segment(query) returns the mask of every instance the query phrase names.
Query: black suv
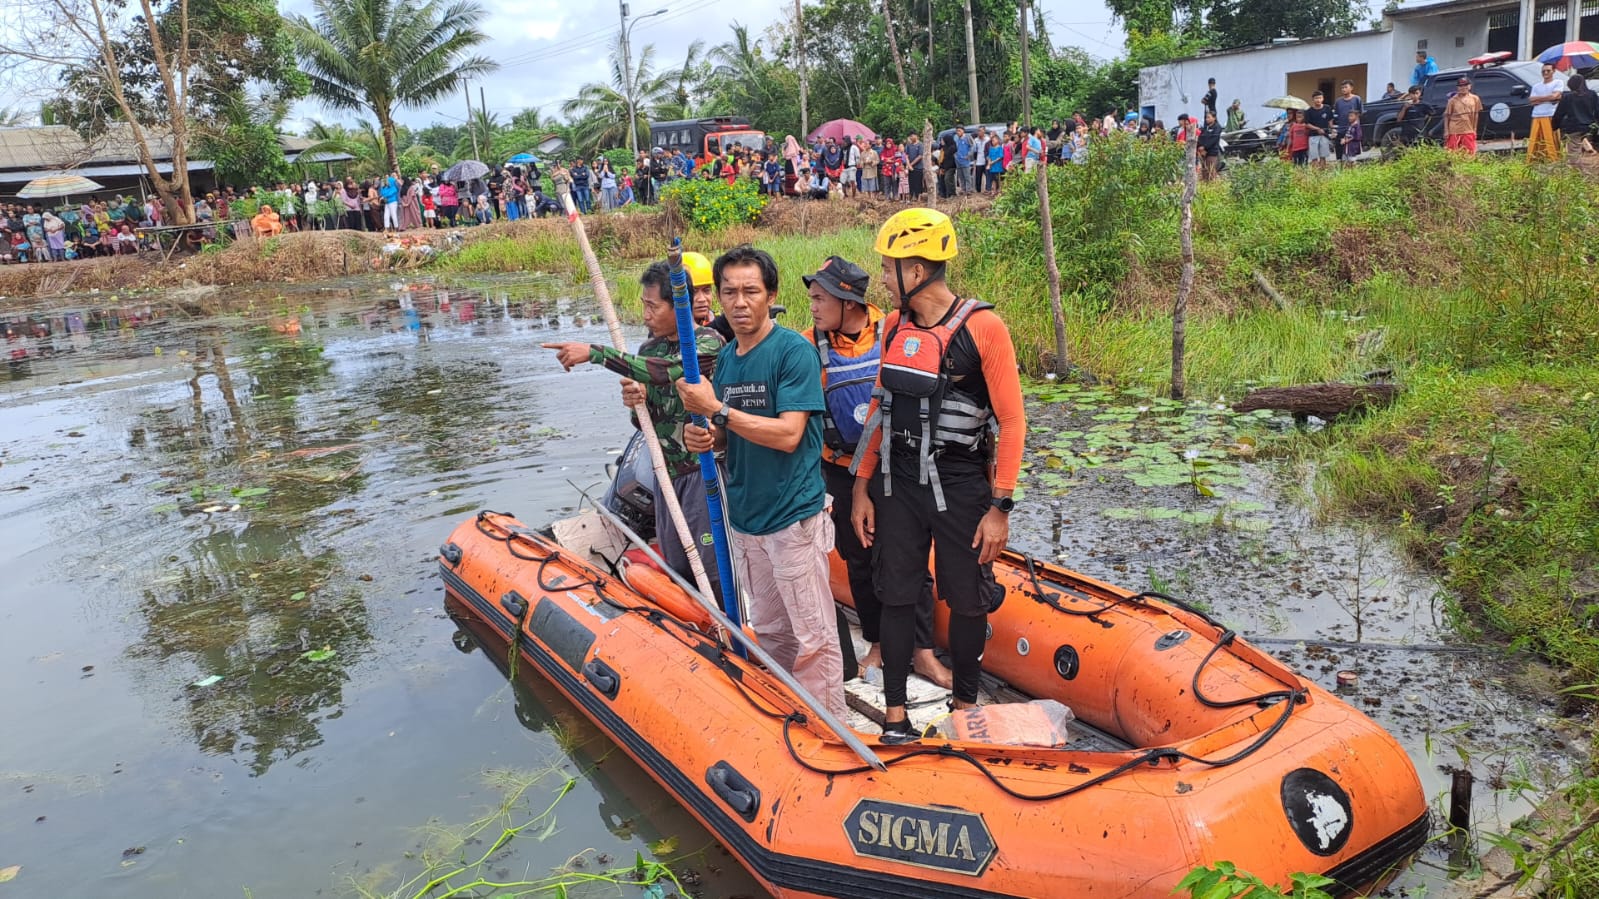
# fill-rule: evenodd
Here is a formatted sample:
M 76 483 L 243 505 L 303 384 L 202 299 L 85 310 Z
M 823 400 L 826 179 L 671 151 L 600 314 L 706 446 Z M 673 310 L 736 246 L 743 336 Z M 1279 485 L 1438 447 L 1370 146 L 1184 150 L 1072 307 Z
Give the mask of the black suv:
M 1423 86 L 1422 102 L 1426 109 L 1426 117 L 1419 127 L 1413 122 L 1407 130 L 1398 119 L 1400 101 L 1378 101 L 1366 103 L 1362 124 L 1371 146 L 1383 147 L 1399 142 L 1407 143 L 1417 140 L 1443 141 L 1443 112 L 1450 96 L 1456 92 L 1458 79 L 1463 76 L 1471 79 L 1473 92 L 1482 101 L 1482 113 L 1479 118 L 1478 137 L 1484 140 L 1525 138 L 1530 134 L 1532 105 L 1528 99 L 1532 86 L 1542 80 L 1541 63 L 1534 61 L 1515 61 L 1497 65 L 1443 70 L 1431 76 Z

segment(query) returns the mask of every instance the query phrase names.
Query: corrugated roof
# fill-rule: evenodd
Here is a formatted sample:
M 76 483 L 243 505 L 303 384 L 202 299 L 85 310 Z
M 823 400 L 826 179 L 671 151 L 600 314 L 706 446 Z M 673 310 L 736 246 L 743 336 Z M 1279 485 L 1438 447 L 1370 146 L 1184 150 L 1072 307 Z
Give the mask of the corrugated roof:
M 110 126 L 105 134 L 91 141 L 86 141 L 72 129 L 64 126 L 44 126 L 0 128 L 0 169 L 51 169 L 68 170 L 95 163 L 105 164 L 137 162 L 138 155 L 131 127 L 118 123 Z M 147 129 L 146 133 L 152 143 L 152 153 L 159 161 L 171 157 L 170 134 Z
M 0 128 L 0 181 L 16 181 L 8 174 L 23 175 L 23 181 L 61 170 L 92 177 L 97 173 L 108 175 L 141 173 L 142 167 L 131 127 L 114 122 L 105 134 L 91 141 L 86 141 L 72 129 L 64 126 L 35 126 Z M 152 152 L 162 173 L 170 173 L 171 139 L 168 132 L 146 129 Z M 315 144 L 313 139 L 280 134 L 280 142 L 290 161 Z M 316 162 L 340 161 L 354 157 L 340 154 L 317 154 Z M 190 159 L 190 170 L 211 168 L 211 163 Z M 134 167 L 134 172 L 112 172 L 95 166 Z
M 86 166 L 66 171 L 50 171 L 28 170 L 0 171 L 0 184 L 19 184 L 43 177 L 63 175 L 77 175 L 91 179 L 100 178 L 143 176 L 147 173 L 143 165 L 135 163 L 114 165 Z M 188 166 L 189 172 L 206 171 L 211 170 L 214 166 L 213 162 L 205 160 L 191 160 Z M 173 168 L 170 162 L 157 163 L 156 168 L 160 174 L 170 174 Z

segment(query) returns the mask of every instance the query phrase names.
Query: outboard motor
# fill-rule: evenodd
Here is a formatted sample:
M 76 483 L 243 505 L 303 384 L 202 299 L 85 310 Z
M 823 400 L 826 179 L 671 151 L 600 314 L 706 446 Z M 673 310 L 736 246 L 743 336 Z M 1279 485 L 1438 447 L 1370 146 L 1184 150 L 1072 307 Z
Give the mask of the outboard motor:
M 655 538 L 655 524 L 654 497 L 656 478 L 645 440 L 641 432 L 635 432 L 617 461 L 612 481 L 602 500 L 603 506 L 618 516 L 647 541 Z

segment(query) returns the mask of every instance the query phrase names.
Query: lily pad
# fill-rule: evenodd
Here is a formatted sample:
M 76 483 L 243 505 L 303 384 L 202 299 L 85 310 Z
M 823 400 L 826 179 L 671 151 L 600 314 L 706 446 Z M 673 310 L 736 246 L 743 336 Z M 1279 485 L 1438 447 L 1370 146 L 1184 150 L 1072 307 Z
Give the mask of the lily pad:
M 8 882 L 16 878 L 22 869 L 21 865 L 12 865 L 0 869 L 0 883 Z
M 264 487 L 248 487 L 233 490 L 233 496 L 240 498 L 246 498 L 259 496 L 271 493 L 270 488 Z
M 223 680 L 222 675 L 216 674 L 212 674 L 193 683 L 192 686 L 199 688 L 204 688 L 212 686 Z
M 325 645 L 322 649 L 309 650 L 301 654 L 301 658 L 304 660 L 318 663 L 327 661 L 333 658 L 337 655 L 337 651 Z

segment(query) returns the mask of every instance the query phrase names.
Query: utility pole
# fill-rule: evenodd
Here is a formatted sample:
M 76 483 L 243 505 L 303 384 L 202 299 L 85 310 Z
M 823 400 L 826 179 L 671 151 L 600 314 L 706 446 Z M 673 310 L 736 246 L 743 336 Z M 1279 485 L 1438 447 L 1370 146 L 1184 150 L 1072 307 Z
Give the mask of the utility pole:
M 934 4 L 929 0 L 928 5 L 928 43 L 927 66 L 930 76 L 934 68 L 933 64 L 934 56 L 934 41 L 933 24 Z M 929 77 L 930 99 L 936 102 L 936 90 L 937 82 L 936 78 Z M 931 152 L 930 145 L 925 152 Z
M 796 24 L 796 45 L 798 56 L 801 127 L 801 140 L 809 144 L 808 114 L 808 86 L 802 4 L 802 0 L 795 0 Z
M 970 0 L 964 0 L 964 21 L 967 56 L 967 74 L 969 97 L 970 119 L 971 125 L 978 126 L 982 121 L 980 113 L 972 9 Z
M 486 93 L 483 86 L 480 84 L 480 107 L 479 105 L 480 120 L 479 124 L 484 126 L 484 133 L 482 137 L 483 142 L 487 144 L 490 138 L 486 127 L 489 121 L 486 103 Z
M 473 145 L 474 158 L 481 161 L 482 156 L 478 141 L 477 131 L 472 116 L 472 108 L 470 104 L 470 94 L 469 83 L 463 82 L 463 87 L 466 103 L 466 107 L 468 115 L 466 119 L 468 131 L 471 136 Z
M 636 114 L 634 104 L 627 21 L 629 8 L 625 0 L 619 0 L 624 88 L 627 105 L 628 118 L 626 123 L 628 138 L 628 147 L 632 158 L 637 159 L 636 132 Z
M 1029 0 L 1020 0 L 1020 39 L 1022 82 L 1022 122 L 1024 128 L 1032 129 L 1031 110 L 1029 32 Z

